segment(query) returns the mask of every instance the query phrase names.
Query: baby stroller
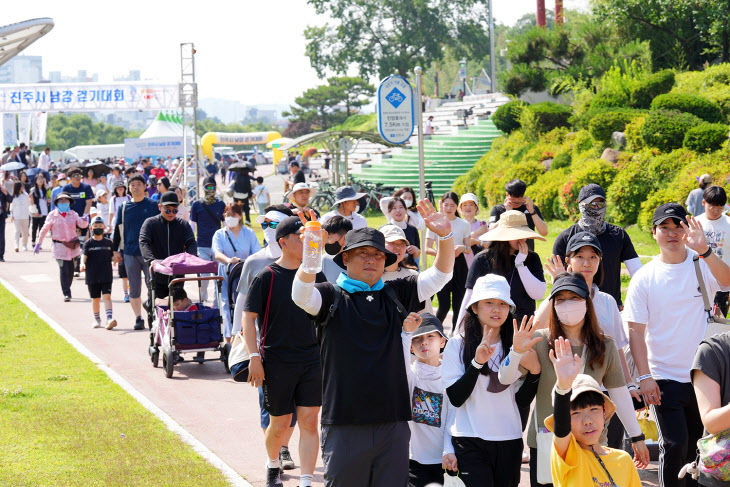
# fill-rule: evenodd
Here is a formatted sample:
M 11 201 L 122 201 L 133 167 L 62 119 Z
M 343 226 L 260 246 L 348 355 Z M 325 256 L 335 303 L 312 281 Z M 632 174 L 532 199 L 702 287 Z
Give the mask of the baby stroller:
M 167 378 L 172 378 L 174 365 L 185 361 L 183 353 L 195 353 L 195 357 L 189 360 L 201 364 L 208 361 L 222 361 L 227 374 L 229 371 L 227 359 L 231 347 L 223 339 L 221 314 L 221 288 L 222 276 L 200 277 L 201 273 L 217 273 L 217 263 L 204 260 L 191 254 L 181 253 L 160 261 L 154 261 L 150 267 L 151 281 L 156 273 L 173 276 L 197 274 L 197 277 L 176 277 L 169 284 L 169 288 L 190 281 L 198 282 L 199 293 L 201 282 L 209 280 L 215 281 L 215 296 L 217 307 L 208 307 L 201 302 L 195 303 L 198 309 L 193 311 L 174 311 L 171 295 L 166 306 L 154 306 L 154 316 L 150 338 L 149 354 L 154 368 L 158 366 L 161 352 L 163 359 L 163 369 Z M 205 352 L 217 352 L 221 354 L 218 358 L 205 359 Z M 151 302 L 155 304 L 154 286 L 151 286 Z

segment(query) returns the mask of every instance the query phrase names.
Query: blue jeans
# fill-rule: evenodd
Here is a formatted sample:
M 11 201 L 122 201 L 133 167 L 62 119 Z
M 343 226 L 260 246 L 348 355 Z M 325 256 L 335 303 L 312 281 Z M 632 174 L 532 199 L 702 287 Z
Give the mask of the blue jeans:
M 210 261 L 215 261 L 214 254 L 211 247 L 198 247 L 198 257 Z M 201 281 L 201 289 L 200 293 L 201 299 L 204 302 L 208 299 L 208 289 L 209 281 Z M 203 276 L 212 276 L 215 274 L 203 274 Z M 214 302 L 213 306 L 217 308 L 217 302 Z

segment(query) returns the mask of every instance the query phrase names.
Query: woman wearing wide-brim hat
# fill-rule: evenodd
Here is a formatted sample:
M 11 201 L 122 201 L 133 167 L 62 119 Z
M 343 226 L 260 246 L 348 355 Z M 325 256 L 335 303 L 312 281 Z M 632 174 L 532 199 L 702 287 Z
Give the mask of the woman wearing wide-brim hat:
M 515 304 L 515 318 L 520 322 L 522 317 L 534 315 L 537 300 L 543 298 L 546 288 L 542 266 L 538 254 L 529 250 L 526 241 L 530 239 L 546 240 L 542 236 L 528 227 L 526 218 L 523 212 L 512 210 L 502 214 L 499 226 L 480 237 L 486 248 L 478 254 L 470 266 L 466 282 L 466 292 L 463 303 L 469 302 L 475 282 L 478 278 L 490 273 L 504 276 L 510 284 L 511 297 Z M 463 304 L 459 314 L 458 323 L 463 317 L 465 308 Z

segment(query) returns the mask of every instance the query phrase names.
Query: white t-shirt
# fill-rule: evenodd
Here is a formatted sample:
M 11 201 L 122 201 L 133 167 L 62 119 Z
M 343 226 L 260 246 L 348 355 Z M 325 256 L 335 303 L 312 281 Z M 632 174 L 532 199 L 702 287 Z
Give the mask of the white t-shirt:
M 455 246 L 460 245 L 464 245 L 464 240 L 471 237 L 471 224 L 458 217 L 450 221 Z M 430 230 L 427 230 L 425 238 L 437 240 L 438 237 Z
M 730 217 L 723 215 L 716 220 L 709 220 L 706 212 L 696 218 L 701 224 L 705 233 L 708 245 L 712 248 L 716 255 L 723 259 L 726 264 L 730 265 L 730 252 L 725 247 L 726 242 L 730 245 Z
M 693 263 L 694 252 L 688 250 L 686 260 L 679 264 L 664 264 L 658 256 L 638 270 L 631 280 L 625 301 L 624 320 L 646 325 L 645 335 L 650 371 L 654 379 L 668 379 L 685 383 L 690 383 L 690 372 L 696 350 L 706 331 L 707 322 L 702 295 L 700 291 Z M 701 258 L 699 264 L 707 288 L 708 296 L 713 297 L 717 291 L 722 290 L 705 262 Z
M 522 438 L 522 429 L 520 415 L 515 401 L 516 383 L 512 384 L 501 392 L 497 393 L 488 392 L 489 377 L 480 373 L 478 380 L 470 396 L 461 407 L 455 408 L 454 423 L 451 429 L 452 436 L 459 437 L 476 437 L 489 441 L 501 441 Z M 463 338 L 459 335 L 455 335 L 448 341 L 443 354 L 442 363 L 442 380 L 444 390 L 452 385 L 464 375 L 465 369 L 462 359 L 462 348 Z M 490 361 L 495 360 L 498 371 L 500 359 L 495 358 L 502 355 L 501 342 L 497 347 L 494 355 Z M 483 366 L 488 367 L 489 363 Z
M 268 200 L 267 196 L 269 192 L 268 188 L 263 184 L 255 187 L 252 191 L 253 195 L 255 196 L 258 203 L 266 203 Z
M 323 224 L 331 218 L 335 216 L 342 216 L 348 219 L 352 222 L 353 229 L 364 228 L 368 226 L 366 218 L 356 212 L 351 213 L 350 216 L 341 215 L 337 210 L 333 210 L 323 215 L 320 219 L 321 223 Z
M 44 152 L 39 156 L 38 161 L 38 167 L 44 171 L 48 171 L 50 167 L 51 161 L 51 157 Z

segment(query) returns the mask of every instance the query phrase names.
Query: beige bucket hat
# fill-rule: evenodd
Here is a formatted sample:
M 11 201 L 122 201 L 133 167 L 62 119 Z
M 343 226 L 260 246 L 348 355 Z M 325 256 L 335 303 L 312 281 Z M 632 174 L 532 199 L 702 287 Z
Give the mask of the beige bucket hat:
M 572 402 L 582 393 L 590 391 L 596 392 L 604 396 L 604 405 L 606 422 L 616 413 L 616 406 L 610 398 L 602 392 L 600 386 L 594 378 L 585 374 L 578 374 L 573 382 L 570 400 Z M 554 430 L 554 416 L 550 415 L 545 420 L 545 427 L 548 428 L 552 433 Z

